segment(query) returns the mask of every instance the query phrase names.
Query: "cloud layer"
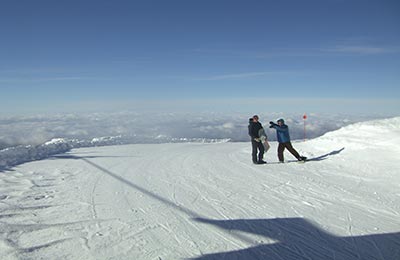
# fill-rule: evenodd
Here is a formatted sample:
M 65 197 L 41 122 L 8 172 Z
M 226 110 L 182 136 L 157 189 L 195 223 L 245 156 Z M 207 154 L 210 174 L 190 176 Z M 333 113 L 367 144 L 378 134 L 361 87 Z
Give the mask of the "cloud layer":
M 179 140 L 188 140 L 201 139 L 205 140 L 220 139 L 229 139 L 233 141 L 249 141 L 247 132 L 248 118 L 253 115 L 241 114 L 203 113 L 146 113 L 122 112 L 120 113 L 63 114 L 48 116 L 21 116 L 0 118 L 0 149 L 21 145 L 37 145 L 42 144 L 54 138 L 76 139 L 86 141 L 101 137 L 118 136 L 123 143 L 152 143 L 169 142 Z M 357 121 L 372 120 L 368 117 L 335 115 L 327 116 L 323 115 L 310 114 L 306 122 L 306 139 L 317 137 L 325 133 Z M 276 140 L 276 133 L 268 128 L 268 122 L 283 117 L 289 125 L 292 139 L 304 139 L 304 122 L 300 114 L 293 115 L 278 113 L 259 114 L 261 121 L 266 129 L 270 140 Z

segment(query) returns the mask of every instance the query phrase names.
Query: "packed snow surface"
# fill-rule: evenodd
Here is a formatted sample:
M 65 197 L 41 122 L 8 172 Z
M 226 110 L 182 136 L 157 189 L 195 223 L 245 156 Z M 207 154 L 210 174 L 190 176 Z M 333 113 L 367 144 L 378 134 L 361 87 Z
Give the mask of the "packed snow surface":
M 143 144 L 80 148 L 39 161 L 30 162 L 0 172 L 0 259 L 297 259 L 365 259 L 400 260 L 400 117 L 351 125 L 306 142 L 293 142 L 294 148 L 311 160 L 305 163 L 296 163 L 291 154 L 285 153 L 286 162 L 279 165 L 276 153 L 277 143 L 271 142 L 271 148 L 265 157 L 267 165 L 252 165 L 250 143 L 201 143 Z M 54 140 L 46 145 L 56 147 L 65 143 L 61 140 Z

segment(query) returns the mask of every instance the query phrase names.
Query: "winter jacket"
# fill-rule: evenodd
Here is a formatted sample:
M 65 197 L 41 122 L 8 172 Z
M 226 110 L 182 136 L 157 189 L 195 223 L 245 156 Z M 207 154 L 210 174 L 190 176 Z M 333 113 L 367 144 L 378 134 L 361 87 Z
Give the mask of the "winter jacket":
M 261 137 L 259 135 L 259 130 L 263 128 L 260 122 L 253 122 L 249 124 L 249 135 L 250 135 L 252 139 Z
M 281 126 L 278 125 L 274 123 L 270 122 L 271 126 L 269 127 L 272 128 L 276 129 L 277 133 L 277 138 L 279 143 L 286 143 L 290 142 L 290 139 L 289 130 L 288 126 L 284 124 Z

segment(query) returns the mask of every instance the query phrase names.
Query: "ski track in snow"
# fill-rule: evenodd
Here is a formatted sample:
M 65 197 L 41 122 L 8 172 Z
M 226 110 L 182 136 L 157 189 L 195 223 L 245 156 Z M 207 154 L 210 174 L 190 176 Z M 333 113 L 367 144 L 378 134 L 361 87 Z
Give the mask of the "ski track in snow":
M 276 143 L 271 142 L 271 148 L 266 155 L 267 165 L 251 165 L 251 147 L 249 143 L 188 144 L 167 144 L 131 145 L 76 149 L 66 154 L 18 166 L 9 171 L 0 172 L 0 259 L 247 259 L 400 259 L 400 208 L 399 177 L 400 165 L 396 162 L 400 152 L 396 146 L 385 157 L 375 156 L 366 161 L 365 157 L 375 148 L 369 146 L 365 149 L 343 145 L 335 139 L 320 139 L 294 143 L 294 147 L 312 160 L 303 164 L 296 163 L 289 153 L 285 153 L 286 164 L 277 164 Z M 383 158 L 387 164 L 380 164 Z

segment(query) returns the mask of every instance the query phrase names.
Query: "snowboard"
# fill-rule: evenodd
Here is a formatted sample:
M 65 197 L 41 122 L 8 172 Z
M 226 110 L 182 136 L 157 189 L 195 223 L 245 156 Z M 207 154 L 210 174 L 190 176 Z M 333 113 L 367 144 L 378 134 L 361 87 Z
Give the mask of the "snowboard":
M 267 152 L 269 150 L 270 146 L 267 140 L 267 136 L 263 128 L 261 128 L 258 133 L 260 138 L 261 143 L 263 144 L 264 148 L 265 151 L 263 152 Z

